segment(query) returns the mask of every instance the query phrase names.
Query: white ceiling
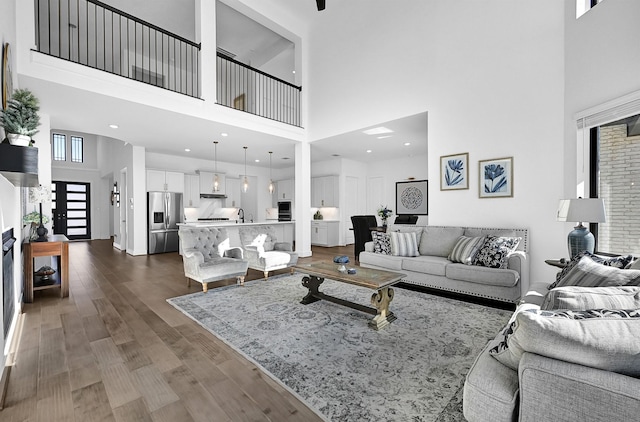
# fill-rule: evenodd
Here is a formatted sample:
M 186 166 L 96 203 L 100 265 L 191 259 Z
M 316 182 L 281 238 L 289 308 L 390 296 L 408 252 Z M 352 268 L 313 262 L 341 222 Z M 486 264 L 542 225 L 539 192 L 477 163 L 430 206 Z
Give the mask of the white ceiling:
M 248 146 L 247 161 L 250 165 L 269 166 L 269 151 L 273 151 L 273 168 L 289 167 L 294 163 L 295 141 L 283 138 L 172 112 L 157 108 L 59 85 L 43 80 L 21 77 L 19 85 L 31 88 L 41 100 L 41 111 L 51 116 L 51 128 L 92 134 L 122 140 L 129 140 L 133 144 L 145 147 L 148 151 L 189 157 L 213 158 L 213 140 L 219 140 L 218 153 L 219 160 L 240 164 L 244 162 L 244 146 Z M 392 137 L 381 140 L 362 133 L 363 128 L 325 139 L 313 140 L 311 147 L 311 157 L 314 162 L 327 160 L 337 156 L 364 162 L 373 162 L 427 153 L 427 112 L 379 124 L 393 130 Z M 252 37 L 224 37 L 224 48 L 247 60 L 265 60 L 254 54 L 262 48 L 270 48 L 274 52 L 289 43 L 272 31 L 246 18 L 235 19 L 235 30 L 242 29 L 242 25 L 250 25 Z M 327 4 L 327 10 L 318 13 L 314 0 L 297 1 L 292 3 L 288 0 L 272 0 L 278 3 L 286 3 L 285 7 L 292 13 L 309 20 L 319 13 L 326 13 L 332 3 Z M 116 122 L 120 127 L 115 131 L 107 126 Z M 220 136 L 222 132 L 230 134 L 225 138 Z M 410 142 L 411 146 L 403 146 L 403 142 Z M 184 148 L 190 148 L 192 152 L 186 152 Z

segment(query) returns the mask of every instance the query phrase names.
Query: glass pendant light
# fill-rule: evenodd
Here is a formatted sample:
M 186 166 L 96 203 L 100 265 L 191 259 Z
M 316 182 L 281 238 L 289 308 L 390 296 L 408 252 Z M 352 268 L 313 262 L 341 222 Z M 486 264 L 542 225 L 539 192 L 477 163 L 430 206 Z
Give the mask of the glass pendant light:
M 245 158 L 244 162 L 245 166 L 245 171 L 243 185 L 243 192 L 247 193 L 249 186 L 247 175 L 246 165 L 247 149 L 249 147 L 245 146 L 244 145 L 245 154 Z
M 218 192 L 219 190 L 219 177 L 217 171 L 217 147 L 218 141 L 213 141 L 214 145 L 214 152 L 215 168 L 215 172 L 213 186 L 213 192 Z
M 274 184 L 272 178 L 272 151 L 269 151 L 270 159 L 270 181 L 268 187 L 269 193 L 272 194 L 274 193 Z

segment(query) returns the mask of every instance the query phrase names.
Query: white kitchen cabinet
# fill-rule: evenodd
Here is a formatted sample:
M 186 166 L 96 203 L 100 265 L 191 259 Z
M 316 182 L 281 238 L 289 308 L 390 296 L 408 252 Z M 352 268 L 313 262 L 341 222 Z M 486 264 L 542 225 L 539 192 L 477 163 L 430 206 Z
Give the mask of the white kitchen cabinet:
M 148 169 L 146 172 L 147 180 L 147 191 L 162 191 L 184 193 L 184 173 L 168 171 Z
M 200 206 L 200 180 L 199 175 L 193 174 L 185 174 L 184 178 L 184 182 L 185 188 L 183 201 L 184 207 L 192 207 L 196 208 Z
M 218 177 L 218 191 L 214 191 L 214 182 L 216 174 L 212 172 L 201 171 L 199 169 L 197 172 L 200 178 L 200 194 L 217 194 L 224 195 L 226 192 L 226 180 L 225 174 L 217 173 Z
M 321 177 L 315 177 L 311 179 L 311 206 L 316 208 L 325 207 L 339 207 L 339 180 L 338 176 L 323 176 Z
M 311 244 L 313 245 L 329 247 L 337 246 L 339 242 L 339 221 L 311 221 Z
M 283 180 L 280 180 L 276 182 L 277 201 L 293 201 L 294 199 L 295 186 L 294 179 L 287 179 Z
M 242 207 L 241 202 L 241 184 L 239 178 L 226 178 L 226 196 L 227 194 L 226 203 L 225 207 L 234 207 L 238 208 Z

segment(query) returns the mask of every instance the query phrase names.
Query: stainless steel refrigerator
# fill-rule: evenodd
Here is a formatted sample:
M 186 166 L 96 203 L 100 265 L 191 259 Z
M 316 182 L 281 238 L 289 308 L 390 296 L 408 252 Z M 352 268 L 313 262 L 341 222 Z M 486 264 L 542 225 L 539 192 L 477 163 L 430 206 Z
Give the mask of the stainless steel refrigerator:
M 148 221 L 148 254 L 152 254 L 178 251 L 179 238 L 178 237 L 178 223 L 182 221 L 182 194 L 169 192 L 147 192 Z

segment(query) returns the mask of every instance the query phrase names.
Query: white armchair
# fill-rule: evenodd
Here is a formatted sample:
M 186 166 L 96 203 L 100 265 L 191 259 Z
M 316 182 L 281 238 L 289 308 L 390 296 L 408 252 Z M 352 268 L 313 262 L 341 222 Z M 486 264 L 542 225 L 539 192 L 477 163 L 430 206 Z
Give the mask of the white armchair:
M 191 227 L 181 226 L 179 233 L 185 275 L 189 285 L 192 280 L 202 283 L 204 293 L 208 290 L 207 283 L 229 278 L 236 277 L 237 283 L 243 285 L 248 268 L 248 261 L 244 259 L 242 249 L 238 247 L 230 247 L 230 241 L 226 230 L 210 227 Z
M 296 264 L 298 259 L 298 254 L 292 251 L 292 245 L 287 242 L 278 242 L 274 230 L 272 226 L 246 226 L 239 228 L 239 237 L 244 251 L 244 255 L 249 262 L 249 267 L 256 270 L 263 271 L 265 279 L 267 279 L 269 271 L 290 267 Z M 291 268 L 291 274 L 295 270 Z

